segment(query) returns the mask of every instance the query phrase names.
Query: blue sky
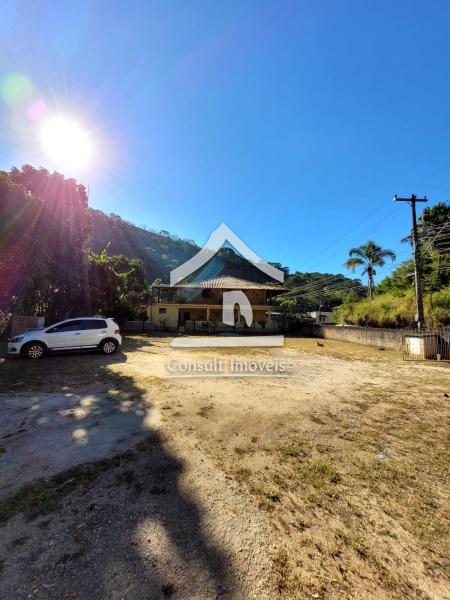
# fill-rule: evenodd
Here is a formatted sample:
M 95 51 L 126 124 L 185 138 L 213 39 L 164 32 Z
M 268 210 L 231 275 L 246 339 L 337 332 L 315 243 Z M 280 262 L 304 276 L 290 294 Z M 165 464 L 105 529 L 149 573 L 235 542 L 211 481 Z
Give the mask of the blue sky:
M 411 227 L 408 205 L 392 203 L 392 195 L 427 194 L 432 203 L 447 199 L 450 188 L 450 4 L 446 2 L 327 0 L 265 1 L 205 0 L 35 2 L 0 0 L 0 82 L 4 90 L 12 74 L 19 74 L 30 82 L 30 99 L 44 102 L 45 114 L 30 120 L 27 105 L 12 102 L 5 91 L 0 99 L 0 169 L 28 163 L 53 169 L 57 164 L 43 152 L 36 134 L 40 119 L 56 113 L 78 119 L 94 141 L 95 154 L 88 166 L 68 173 L 89 186 L 91 206 L 153 228 L 164 229 L 202 244 L 217 225 L 225 221 L 259 256 L 288 265 L 292 270 L 342 272 L 348 248 L 371 239 L 399 253 L 399 261 L 407 257 L 410 249 L 399 241 Z

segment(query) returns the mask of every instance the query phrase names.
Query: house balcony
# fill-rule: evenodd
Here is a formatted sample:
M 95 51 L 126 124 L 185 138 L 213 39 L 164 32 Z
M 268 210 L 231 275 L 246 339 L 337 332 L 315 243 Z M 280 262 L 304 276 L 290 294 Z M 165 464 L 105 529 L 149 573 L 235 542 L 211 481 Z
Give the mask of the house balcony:
M 157 297 L 149 301 L 149 304 L 158 305 L 182 305 L 205 306 L 221 308 L 223 305 L 223 300 L 222 296 L 218 297 L 207 297 L 197 296 L 193 297 L 175 296 L 168 296 L 164 297 Z M 253 307 L 272 307 L 276 305 L 276 297 L 271 297 L 264 298 L 262 297 L 252 297 L 247 294 L 248 300 Z

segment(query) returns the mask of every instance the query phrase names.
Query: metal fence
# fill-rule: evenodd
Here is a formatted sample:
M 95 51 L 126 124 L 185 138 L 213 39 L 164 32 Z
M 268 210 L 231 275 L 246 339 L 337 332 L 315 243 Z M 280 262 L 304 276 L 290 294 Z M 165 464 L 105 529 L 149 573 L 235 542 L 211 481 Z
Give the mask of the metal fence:
M 302 333 L 307 336 L 342 340 L 377 347 L 402 351 L 404 360 L 415 361 L 431 360 L 438 361 L 450 361 L 450 327 L 434 329 L 427 329 L 422 332 L 412 329 L 363 328 L 354 326 L 342 327 L 333 325 L 305 324 L 305 329 Z M 235 326 L 229 326 L 220 322 L 200 320 L 191 320 L 185 322 L 184 326 L 179 329 L 188 334 L 214 334 L 225 333 L 256 334 L 260 335 L 278 333 L 282 329 L 279 322 L 273 320 L 273 327 L 262 327 L 259 323 L 253 322 L 250 328 L 242 324 Z M 155 325 L 148 321 L 127 321 L 123 327 L 123 331 L 131 333 L 151 333 L 164 331 L 168 328 Z
M 240 323 L 233 326 L 227 325 L 222 322 L 217 321 L 197 320 L 187 320 L 184 325 L 184 333 L 190 333 L 215 334 L 219 333 L 260 334 L 278 333 L 279 331 L 278 323 L 273 322 L 273 325 L 269 326 L 265 325 L 264 326 L 259 323 L 254 321 L 250 327 Z
M 402 331 L 402 350 L 404 360 L 418 361 L 423 360 L 450 361 L 450 328 L 442 328 L 440 329 L 431 329 L 420 332 L 416 330 Z
M 154 327 L 150 321 L 138 320 L 133 321 L 127 321 L 123 324 L 122 329 L 124 332 L 131 333 L 148 333 L 153 331 Z

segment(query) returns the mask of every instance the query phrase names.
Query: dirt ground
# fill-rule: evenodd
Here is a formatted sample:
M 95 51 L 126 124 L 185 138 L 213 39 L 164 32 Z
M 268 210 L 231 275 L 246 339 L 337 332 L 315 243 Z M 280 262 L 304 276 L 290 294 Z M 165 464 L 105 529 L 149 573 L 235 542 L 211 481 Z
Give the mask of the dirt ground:
M 450 598 L 449 474 L 450 370 L 447 364 L 404 362 L 399 354 L 331 340 L 287 339 L 283 348 L 186 350 L 170 348 L 171 338 L 127 337 L 122 351 L 111 357 L 94 354 L 51 356 L 40 361 L 0 358 L 0 597 L 50 599 L 213 599 Z M 221 377 L 191 370 L 216 361 L 244 369 L 238 377 Z

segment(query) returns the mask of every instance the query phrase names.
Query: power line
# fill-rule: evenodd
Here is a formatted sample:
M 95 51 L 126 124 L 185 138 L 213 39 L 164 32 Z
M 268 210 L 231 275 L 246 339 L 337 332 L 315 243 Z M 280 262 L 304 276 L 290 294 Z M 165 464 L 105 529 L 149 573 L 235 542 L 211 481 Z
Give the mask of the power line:
M 435 237 L 429 242 L 428 246 L 424 249 L 422 247 L 422 252 L 425 253 L 428 251 L 428 250 L 436 240 L 444 229 L 445 228 L 448 226 L 450 226 L 450 223 L 444 223 L 439 231 Z
M 372 211 L 366 216 L 364 217 L 353 226 L 345 233 L 341 236 L 336 239 L 324 249 L 320 251 L 314 255 L 304 264 L 308 264 L 318 256 L 319 256 L 343 239 L 353 232 L 357 227 L 369 219 L 373 214 L 378 214 L 379 210 L 385 206 L 385 204 L 383 201 L 376 209 Z
M 315 281 L 305 282 L 293 288 L 286 293 L 286 295 L 294 293 L 304 291 L 302 292 L 312 291 L 326 287 L 329 288 L 334 287 L 338 287 L 344 285 L 351 287 L 356 287 L 358 284 L 362 286 L 361 282 L 357 279 L 350 280 L 346 277 L 347 281 L 342 281 L 337 278 L 345 276 L 330 276 L 335 279 L 329 279 L 328 275 L 323 275 L 316 279 Z
M 324 296 L 326 294 L 319 292 L 324 286 L 322 281 L 312 283 L 312 285 L 305 283 L 283 294 L 282 297 L 296 297 L 302 295 L 312 294 L 320 296 Z M 361 287 L 363 285 L 359 279 L 356 279 L 345 282 L 338 282 L 327 285 L 327 291 L 331 293 L 335 292 L 356 291 L 356 284 L 360 283 Z M 399 265 L 394 264 L 385 271 L 385 278 L 394 269 L 398 268 Z M 408 252 L 402 251 L 397 256 L 403 256 Z
M 368 235 L 380 228 L 384 224 L 389 221 L 394 219 L 401 209 L 397 207 L 385 215 L 380 219 L 373 224 L 368 228 L 359 233 L 357 237 L 350 240 L 336 250 L 330 254 L 326 255 L 326 260 L 332 258 L 341 253 L 343 249 L 348 248 L 349 245 L 354 244 L 360 243 Z M 311 263 L 314 257 L 303 263 L 303 267 Z M 341 239 L 340 237 L 336 241 L 331 244 L 331 246 Z
M 301 291 L 308 287 L 310 283 L 306 282 L 295 288 L 292 291 L 298 290 Z M 385 274 L 389 273 L 392 270 L 398 267 L 399 266 L 398 264 L 394 264 L 389 268 L 385 272 Z M 311 287 L 314 288 L 320 288 L 322 282 L 318 281 L 319 282 L 313 282 Z M 403 256 L 408 252 L 406 251 L 400 251 L 402 252 L 398 253 L 397 257 L 402 256 Z M 351 280 L 348 281 L 353 281 L 356 283 L 360 281 L 360 278 Z M 327 281 L 326 275 L 321 277 L 325 277 L 324 281 Z M 350 286 L 353 285 L 348 282 L 342 282 L 345 283 L 349 283 Z M 339 278 L 339 275 L 334 276 Z M 342 277 L 344 277 L 343 274 Z

